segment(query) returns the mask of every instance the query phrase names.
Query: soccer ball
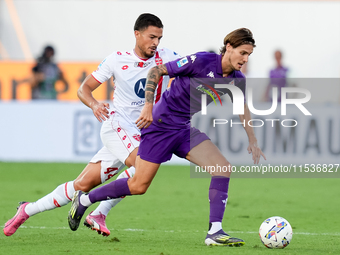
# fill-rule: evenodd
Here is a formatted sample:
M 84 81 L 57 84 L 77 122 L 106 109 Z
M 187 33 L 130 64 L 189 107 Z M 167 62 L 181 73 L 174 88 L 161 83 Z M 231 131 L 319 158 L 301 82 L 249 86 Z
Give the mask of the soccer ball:
M 285 248 L 291 241 L 293 233 L 292 232 L 292 228 L 288 221 L 287 220 L 283 218 L 278 216 L 274 216 L 267 219 L 261 224 L 259 231 L 259 235 L 262 242 L 267 248 Z

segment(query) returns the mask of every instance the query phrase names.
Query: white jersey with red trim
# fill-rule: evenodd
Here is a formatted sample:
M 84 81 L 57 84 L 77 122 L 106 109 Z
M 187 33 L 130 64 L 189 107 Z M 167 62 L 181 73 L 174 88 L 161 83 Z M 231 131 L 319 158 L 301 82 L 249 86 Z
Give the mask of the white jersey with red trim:
M 153 67 L 160 64 L 164 64 L 170 61 L 178 59 L 180 56 L 173 51 L 166 48 L 158 49 L 153 57 L 148 59 L 142 59 L 137 56 L 133 50 L 129 52 L 114 52 L 102 61 L 97 70 L 92 73 L 92 75 L 98 82 L 102 83 L 113 77 L 115 87 L 113 105 L 113 111 L 119 112 L 119 114 L 129 121 L 136 122 L 145 103 L 145 84 L 148 71 Z M 163 78 L 160 82 L 155 92 L 155 102 L 157 102 L 162 94 L 166 89 L 169 82 L 169 76 L 163 76 Z

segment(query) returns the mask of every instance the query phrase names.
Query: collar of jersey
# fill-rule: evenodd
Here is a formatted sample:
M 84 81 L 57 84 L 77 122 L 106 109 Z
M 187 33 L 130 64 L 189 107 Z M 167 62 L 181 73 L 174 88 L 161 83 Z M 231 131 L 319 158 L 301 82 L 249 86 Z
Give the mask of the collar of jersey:
M 136 57 L 143 61 L 146 61 L 150 59 L 151 58 L 145 59 L 141 58 L 136 54 L 134 49 L 133 48 L 133 52 Z

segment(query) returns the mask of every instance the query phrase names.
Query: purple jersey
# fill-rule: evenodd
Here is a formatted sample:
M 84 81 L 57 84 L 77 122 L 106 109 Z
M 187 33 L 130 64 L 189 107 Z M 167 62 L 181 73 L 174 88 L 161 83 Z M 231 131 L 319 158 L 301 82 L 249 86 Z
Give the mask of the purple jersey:
M 288 68 L 282 67 L 277 67 L 277 68 L 270 70 L 270 78 L 287 78 L 287 76 Z
M 207 105 L 213 101 L 212 95 L 215 100 L 220 100 L 220 96 L 227 94 L 231 95 L 230 91 L 226 89 L 214 89 L 214 84 L 233 84 L 241 89 L 245 95 L 245 77 L 241 71 L 234 71 L 227 77 L 223 77 L 221 62 L 222 56 L 214 53 L 200 52 L 165 64 L 167 68 L 170 77 L 175 77 L 169 89 L 163 93 L 161 100 L 153 107 L 153 124 L 172 129 L 176 129 L 186 127 L 190 127 L 190 120 L 193 115 L 201 110 L 201 97 L 202 93 L 208 94 L 207 99 Z
M 279 88 L 278 89 L 278 100 L 280 103 L 281 99 L 281 88 L 286 87 L 287 85 L 287 78 L 288 68 L 282 67 L 277 67 L 277 68 L 270 70 L 270 75 L 269 73 L 270 79 L 270 86 Z

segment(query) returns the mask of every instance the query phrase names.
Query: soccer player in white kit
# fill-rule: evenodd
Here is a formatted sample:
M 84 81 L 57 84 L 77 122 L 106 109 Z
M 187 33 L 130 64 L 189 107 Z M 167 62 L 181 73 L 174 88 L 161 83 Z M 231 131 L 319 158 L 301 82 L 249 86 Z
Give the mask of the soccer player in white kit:
M 132 177 L 135 171 L 134 166 L 140 139 L 140 132 L 135 123 L 144 105 L 145 83 L 148 71 L 153 67 L 180 58 L 175 52 L 165 48 L 157 50 L 163 31 L 163 25 L 160 19 L 154 15 L 146 13 L 139 16 L 134 26 L 136 41 L 135 49 L 127 52 L 114 52 L 105 59 L 92 74 L 85 79 L 78 91 L 78 96 L 83 103 L 92 109 L 94 115 L 100 122 L 104 121 L 101 130 L 101 136 L 104 146 L 91 160 L 79 176 L 74 180 L 62 184 L 50 193 L 35 202 L 20 202 L 17 212 L 13 218 L 7 221 L 3 230 L 6 236 L 11 236 L 29 217 L 41 212 L 66 205 L 71 201 L 75 190 L 87 192 L 96 186 L 108 180 L 119 172 L 125 165 L 129 167 L 116 178 L 123 178 Z M 102 202 L 95 210 L 86 217 L 84 224 L 90 228 L 105 236 L 109 236 L 110 232 L 106 227 L 105 220 L 108 213 L 122 198 Z M 93 98 L 92 91 L 94 90 L 113 76 L 115 89 L 112 107 L 107 103 L 100 103 Z M 155 98 L 156 103 L 160 98 L 161 93 L 165 91 L 169 82 L 169 76 L 160 81 Z M 74 230 L 79 227 L 75 225 Z

